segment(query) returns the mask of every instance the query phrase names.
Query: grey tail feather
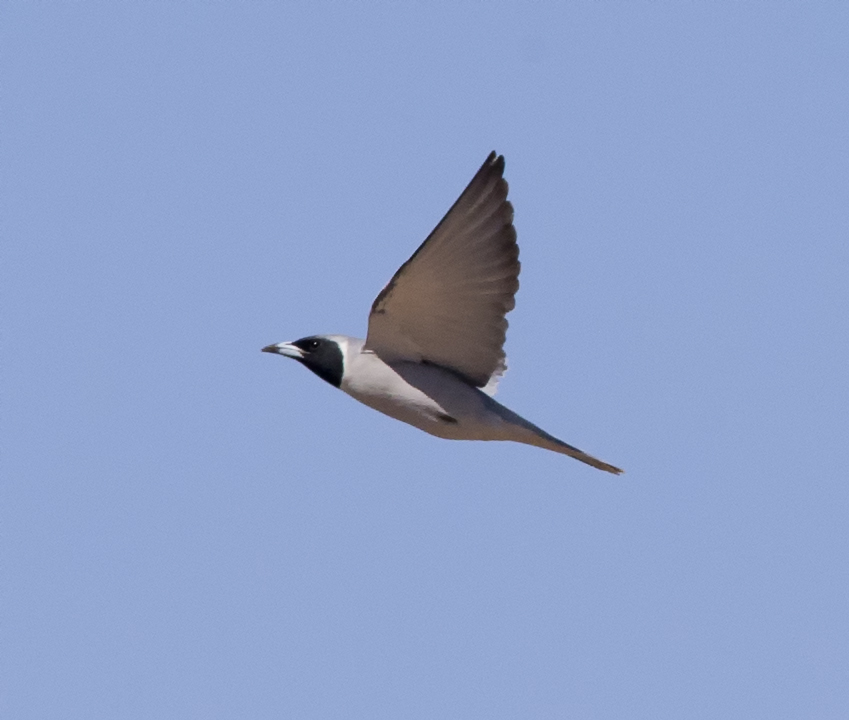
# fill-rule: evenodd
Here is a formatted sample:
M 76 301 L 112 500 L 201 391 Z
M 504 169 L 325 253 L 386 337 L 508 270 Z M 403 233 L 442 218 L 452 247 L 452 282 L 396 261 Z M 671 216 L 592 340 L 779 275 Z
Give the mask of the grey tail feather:
M 616 475 L 623 474 L 623 470 L 596 458 L 544 432 L 545 439 L 553 445 L 545 445 L 550 449 L 567 455 L 598 469 L 606 471 Z
M 600 460 L 566 443 L 551 435 L 502 405 L 493 400 L 493 404 L 497 405 L 499 414 L 507 420 L 532 432 L 524 443 L 565 454 L 598 469 L 617 475 L 623 474 L 624 470 Z

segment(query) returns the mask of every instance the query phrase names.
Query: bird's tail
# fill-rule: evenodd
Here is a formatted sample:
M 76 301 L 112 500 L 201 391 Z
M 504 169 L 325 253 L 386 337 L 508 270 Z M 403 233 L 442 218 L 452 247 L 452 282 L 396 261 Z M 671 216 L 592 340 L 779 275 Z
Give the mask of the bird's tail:
M 618 475 L 623 473 L 623 470 L 594 457 L 538 429 L 539 434 L 536 441 L 530 439 L 529 444 L 544 448 L 568 455 L 593 467 Z
M 623 470 L 596 458 L 562 441 L 539 428 L 499 403 L 491 401 L 498 406 L 498 413 L 513 426 L 518 426 L 526 431 L 511 437 L 512 440 L 561 453 L 567 455 L 598 469 L 618 475 L 623 473 Z

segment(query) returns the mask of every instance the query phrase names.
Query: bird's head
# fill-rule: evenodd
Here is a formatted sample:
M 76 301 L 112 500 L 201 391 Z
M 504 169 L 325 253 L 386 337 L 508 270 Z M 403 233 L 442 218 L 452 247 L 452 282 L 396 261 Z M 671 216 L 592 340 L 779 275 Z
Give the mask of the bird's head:
M 344 352 L 339 340 L 330 336 L 317 335 L 307 337 L 291 342 L 283 342 L 262 348 L 262 352 L 274 353 L 297 360 L 321 378 L 337 388 L 341 385 L 344 369 Z

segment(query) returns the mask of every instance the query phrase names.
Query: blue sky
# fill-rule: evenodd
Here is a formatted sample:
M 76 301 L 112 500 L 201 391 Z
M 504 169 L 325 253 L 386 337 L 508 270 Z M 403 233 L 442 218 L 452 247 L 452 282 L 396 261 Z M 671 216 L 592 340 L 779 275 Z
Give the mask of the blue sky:
M 0 712 L 8 718 L 843 718 L 849 716 L 849 380 L 849 57 L 845 3 L 571 3 L 347 6 L 271 3 L 7 3 L 2 10 L 2 411 L 3 661 Z M 524 271 L 506 343 L 510 366 L 498 399 L 557 436 L 627 470 L 617 479 L 559 455 L 515 444 L 443 442 L 361 406 L 293 363 L 260 353 L 261 346 L 318 332 L 363 335 L 373 297 L 434 226 L 492 148 L 505 154 Z

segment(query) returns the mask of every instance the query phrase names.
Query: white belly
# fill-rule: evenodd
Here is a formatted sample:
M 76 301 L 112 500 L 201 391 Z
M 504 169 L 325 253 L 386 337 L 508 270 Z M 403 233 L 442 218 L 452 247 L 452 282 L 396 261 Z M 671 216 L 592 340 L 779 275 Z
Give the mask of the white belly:
M 438 367 L 416 363 L 398 363 L 390 366 L 371 353 L 357 356 L 357 372 L 346 373 L 346 377 L 354 376 L 356 380 L 343 379 L 341 389 L 359 401 L 389 416 L 412 425 L 430 434 L 449 439 L 488 440 L 504 439 L 505 426 L 500 417 L 490 409 L 491 399 L 477 389 L 468 385 L 451 373 Z

